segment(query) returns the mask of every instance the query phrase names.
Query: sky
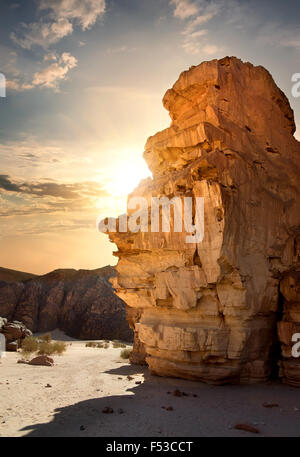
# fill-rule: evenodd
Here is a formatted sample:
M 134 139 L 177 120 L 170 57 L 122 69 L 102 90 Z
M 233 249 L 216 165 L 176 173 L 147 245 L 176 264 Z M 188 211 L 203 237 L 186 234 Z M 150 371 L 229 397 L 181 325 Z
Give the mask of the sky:
M 126 195 L 144 178 L 151 175 L 142 157 L 147 138 L 170 124 L 169 115 L 162 105 L 162 97 L 178 78 L 181 72 L 204 61 L 233 55 L 257 65 L 262 65 L 270 71 L 275 81 L 288 97 L 295 114 L 297 127 L 296 137 L 300 140 L 300 99 L 292 96 L 292 75 L 300 72 L 300 4 L 297 0 L 97 0 L 0 0 L 0 72 L 6 77 L 6 97 L 0 100 L 0 266 L 40 274 L 59 268 L 92 269 L 117 262 L 112 253 L 116 248 L 105 235 L 96 231 L 96 219 L 100 216 L 116 216 L 125 211 Z

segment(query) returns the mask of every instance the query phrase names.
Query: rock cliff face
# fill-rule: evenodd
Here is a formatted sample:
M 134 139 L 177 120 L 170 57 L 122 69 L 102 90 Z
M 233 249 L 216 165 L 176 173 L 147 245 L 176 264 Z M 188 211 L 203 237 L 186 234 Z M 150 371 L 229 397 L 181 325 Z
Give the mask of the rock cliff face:
M 111 267 L 105 267 L 100 269 L 91 271 L 87 270 L 57 270 L 43 276 L 38 276 L 28 280 L 16 282 L 10 282 L 0 281 L 0 316 L 5 317 L 10 321 L 15 320 L 23 322 L 32 332 L 46 332 L 59 328 L 64 331 L 70 336 L 81 339 L 120 339 L 132 342 L 133 334 L 126 320 L 125 303 L 114 294 L 109 279 L 115 275 L 115 270 Z
M 150 369 L 154 374 L 201 380 L 213 383 L 246 382 L 264 381 L 276 372 L 277 363 L 282 356 L 280 372 L 286 382 L 300 383 L 300 360 L 290 357 L 291 335 L 300 326 L 299 295 L 295 283 L 299 278 L 299 246 L 300 235 L 299 178 L 300 143 L 294 138 L 295 126 L 293 112 L 286 97 L 263 67 L 257 67 L 234 58 L 227 58 L 205 62 L 182 73 L 172 89 L 168 90 L 163 100 L 172 120 L 170 127 L 148 139 L 144 156 L 154 178 L 143 181 L 130 197 L 146 197 L 150 203 L 151 197 L 204 197 L 204 240 L 200 243 L 186 244 L 186 233 L 150 233 L 119 233 L 110 232 L 110 238 L 118 247 L 117 277 L 114 282 L 117 293 L 130 307 L 137 310 L 134 320 L 136 342 L 133 357 L 143 359 L 143 350 Z M 277 327 L 283 350 L 280 356 Z

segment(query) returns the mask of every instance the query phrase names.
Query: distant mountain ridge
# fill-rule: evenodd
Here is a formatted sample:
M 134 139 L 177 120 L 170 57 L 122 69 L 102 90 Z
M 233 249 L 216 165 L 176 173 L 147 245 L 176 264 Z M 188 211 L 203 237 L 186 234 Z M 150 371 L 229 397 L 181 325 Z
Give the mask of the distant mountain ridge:
M 6 317 L 9 321 L 14 320 L 22 321 L 32 332 L 45 332 L 59 328 L 72 337 L 82 339 L 120 339 L 132 342 L 133 336 L 126 320 L 125 303 L 115 295 L 109 279 L 117 274 L 114 267 L 107 266 L 93 270 L 58 269 L 41 276 L 23 272 L 0 268 L 0 317 Z
M 0 267 L 0 281 L 12 282 L 19 281 L 23 281 L 29 279 L 31 279 L 38 276 L 38 275 L 33 274 L 25 272 L 9 269 Z

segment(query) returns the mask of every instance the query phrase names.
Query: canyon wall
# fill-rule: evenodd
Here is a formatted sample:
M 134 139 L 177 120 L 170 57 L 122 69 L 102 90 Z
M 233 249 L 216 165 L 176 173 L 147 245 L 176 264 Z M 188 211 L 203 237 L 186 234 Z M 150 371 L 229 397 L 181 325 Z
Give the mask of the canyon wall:
M 233 57 L 227 58 L 205 62 L 182 73 L 176 83 L 164 96 L 163 103 L 171 118 L 171 126 L 149 138 L 145 147 L 144 157 L 153 175 L 153 179 L 144 180 L 129 197 L 144 197 L 150 202 L 152 197 L 204 197 L 204 240 L 198 243 L 186 243 L 186 232 L 150 232 L 127 233 L 109 232 L 110 240 L 119 247 L 115 255 L 119 258 L 114 286 L 119 297 L 126 302 L 131 310 L 128 317 L 135 331 L 135 344 L 132 359 L 139 362 L 146 361 L 153 374 L 180 377 L 214 383 L 259 382 L 278 374 L 276 367 L 280 364 L 280 377 L 296 386 L 300 381 L 300 359 L 291 358 L 291 334 L 300 326 L 299 293 L 295 283 L 299 278 L 299 239 L 300 234 L 299 179 L 300 143 L 294 138 L 295 128 L 294 117 L 287 98 L 277 86 L 268 71 Z
M 119 339 L 127 341 L 133 341 L 133 333 L 126 320 L 125 303 L 116 296 L 108 280 L 116 274 L 113 267 L 108 266 L 95 270 L 57 270 L 42 276 L 33 276 L 32 279 L 18 280 L 19 274 L 13 275 L 13 271 L 8 275 L 9 270 L 0 270 L 0 316 L 6 318 L 10 321 L 14 320 L 22 322 L 33 332 L 47 332 L 59 328 L 72 337 L 82 339 Z M 12 280 L 16 275 L 16 281 Z

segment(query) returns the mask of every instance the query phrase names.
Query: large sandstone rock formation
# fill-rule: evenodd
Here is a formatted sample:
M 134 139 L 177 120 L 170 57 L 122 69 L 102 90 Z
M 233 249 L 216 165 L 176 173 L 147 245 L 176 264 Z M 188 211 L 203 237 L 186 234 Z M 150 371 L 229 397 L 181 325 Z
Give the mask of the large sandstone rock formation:
M 119 339 L 132 342 L 133 334 L 126 320 L 125 311 L 125 303 L 116 296 L 108 280 L 115 275 L 114 267 L 105 267 L 93 271 L 85 270 L 57 270 L 43 276 L 36 276 L 32 279 L 15 282 L 0 281 L 0 316 L 7 318 L 9 321 L 13 320 L 22 321 L 32 332 L 46 332 L 59 328 L 64 331 L 70 336 L 81 339 Z
M 133 358 L 143 358 L 144 350 L 150 370 L 155 374 L 196 379 L 214 383 L 263 381 L 269 378 L 281 357 L 278 348 L 277 322 L 283 348 L 281 374 L 287 382 L 300 383 L 300 360 L 290 358 L 290 333 L 300 326 L 299 294 L 288 286 L 299 277 L 299 237 L 300 233 L 299 178 L 300 143 L 294 138 L 295 126 L 293 112 L 286 97 L 263 67 L 256 67 L 239 59 L 227 58 L 205 62 L 182 73 L 176 83 L 165 95 L 163 102 L 172 120 L 170 127 L 148 139 L 144 156 L 154 178 L 143 181 L 130 197 L 168 197 L 181 196 L 204 197 L 205 211 L 205 228 L 203 242 L 195 244 L 186 243 L 186 233 L 110 233 L 110 238 L 118 247 L 118 276 L 114 283 L 120 298 L 137 311 L 135 320 L 130 313 L 129 320 L 134 322 L 136 343 Z

